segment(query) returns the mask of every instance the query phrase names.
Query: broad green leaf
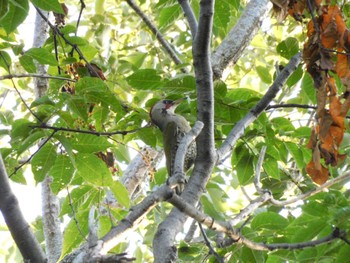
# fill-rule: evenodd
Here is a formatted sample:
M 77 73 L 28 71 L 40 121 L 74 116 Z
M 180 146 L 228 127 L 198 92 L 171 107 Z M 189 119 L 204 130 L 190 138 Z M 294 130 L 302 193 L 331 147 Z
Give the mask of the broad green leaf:
M 119 181 L 114 181 L 109 187 L 113 193 L 118 202 L 119 203 L 126 208 L 129 208 L 130 206 L 130 201 L 129 194 L 127 190 L 123 184 Z
M 254 171 L 253 162 L 254 158 L 245 148 L 241 148 L 242 150 L 235 158 L 233 154 L 232 163 L 232 164 L 235 168 L 237 172 L 238 179 L 241 185 L 245 185 L 250 182 L 254 175 Z
M 100 190 L 95 187 L 91 185 L 84 184 L 70 190 L 70 195 L 68 196 L 64 199 L 60 213 L 61 217 L 67 214 L 71 215 L 73 213 L 72 208 L 75 211 L 87 209 L 89 209 L 96 199 L 98 199 L 100 195 Z
M 37 130 L 39 131 L 34 132 L 31 134 L 30 134 L 22 141 L 17 150 L 17 154 L 20 155 L 25 151 L 36 144 L 38 140 L 42 138 L 47 137 L 47 133 L 43 131 Z
M 309 138 L 311 135 L 311 128 L 309 127 L 300 127 L 296 129 L 293 133 L 293 137 L 298 138 Z
M 32 128 L 29 126 L 34 124 L 26 119 L 19 119 L 15 121 L 14 121 L 12 125 L 11 136 L 11 138 L 12 140 L 20 138 L 26 138 L 29 134 L 32 129 Z
M 269 68 L 261 66 L 257 66 L 256 69 L 257 72 L 259 76 L 262 81 L 268 84 L 271 84 L 272 82 L 272 78 L 270 73 Z
M 10 56 L 7 52 L 3 51 L 0 51 L 0 67 L 4 68 L 8 73 L 9 68 L 11 68 L 12 61 Z
M 344 246 L 340 248 L 339 252 L 337 254 L 335 263 L 343 263 L 348 261 L 350 257 L 350 250 L 348 246 L 346 245 L 344 245 Z
M 195 78 L 194 77 L 189 75 L 180 74 L 171 79 L 166 83 L 165 82 L 164 86 L 169 92 L 176 93 L 183 92 L 194 91 L 196 88 Z
M 153 147 L 156 147 L 157 141 L 157 137 L 156 137 L 154 132 L 154 128 L 150 127 L 152 128 L 145 128 L 141 130 L 137 131 L 137 133 L 140 139 L 146 144 Z
M 226 32 L 226 28 L 230 20 L 230 16 L 232 11 L 230 8 L 229 3 L 230 1 L 217 1 L 215 2 L 214 23 L 215 27 L 217 27 Z
M 9 1 L 7 0 L 4 0 L 0 1 L 0 22 L 2 18 L 6 15 L 9 10 Z
M 263 212 L 254 217 L 251 223 L 251 225 L 252 229 L 256 230 L 267 229 L 273 230 L 284 229 L 288 224 L 288 220 L 282 216 L 277 213 L 273 212 Z
M 112 146 L 108 141 L 106 137 L 98 136 L 90 134 L 84 134 L 80 133 L 75 135 L 71 143 L 73 149 L 77 150 L 78 152 L 85 153 L 92 153 L 100 151 L 103 151 Z
M 295 129 L 294 125 L 292 124 L 290 120 L 282 117 L 276 117 L 271 120 L 271 123 L 275 129 L 276 130 L 281 134 L 283 135 L 287 132 L 294 131 Z
M 76 248 L 84 241 L 85 241 L 85 237 L 88 233 L 88 220 L 89 210 L 84 210 L 86 211 L 82 211 L 75 214 L 75 219 L 72 218 L 65 229 L 63 236 L 63 241 L 61 258 L 59 259 L 62 259 Z
M 177 19 L 181 13 L 181 9 L 180 5 L 176 4 L 171 6 L 165 7 L 159 10 L 159 28 L 164 28 L 174 23 Z
M 140 69 L 128 77 L 127 76 L 127 81 L 129 85 L 136 89 L 145 90 L 151 90 L 158 89 L 163 84 L 161 80 L 161 77 L 158 75 L 156 70 L 152 69 Z
M 29 5 L 27 0 L 17 0 L 15 1 L 9 1 L 9 4 L 7 13 L 2 17 L 0 21 L 0 25 L 4 28 L 7 34 L 9 34 L 17 29 L 18 26 L 24 21 L 28 14 L 29 9 Z
M 201 200 L 201 204 L 203 205 L 203 209 L 204 213 L 208 214 L 208 215 L 217 220 L 223 220 L 222 214 L 221 213 L 217 211 L 216 206 L 215 206 L 207 195 L 202 195 Z
M 129 55 L 122 58 L 121 59 L 121 60 L 130 62 L 130 63 L 138 69 L 141 67 L 144 61 L 147 57 L 147 53 L 140 52 L 136 52 L 134 53 Z
M 82 120 L 87 121 L 88 117 L 88 104 L 85 99 L 82 98 L 77 96 L 69 96 L 66 101 L 67 104 L 70 110 L 82 119 Z
M 88 60 L 86 61 L 90 61 L 94 59 L 96 55 L 99 51 L 100 50 L 97 50 L 94 46 L 87 44 L 85 45 L 79 46 L 80 51 L 84 54 L 84 57 Z
M 293 159 L 296 163 L 298 167 L 298 168 L 302 170 L 306 165 L 306 164 L 304 161 L 303 153 L 302 152 L 297 144 L 290 142 L 286 142 L 284 143 L 292 157 L 293 157 Z
M 47 11 L 52 11 L 56 13 L 63 14 L 64 14 L 64 12 L 61 6 L 61 5 L 58 0 L 31 0 L 31 1 L 35 6 Z
M 276 179 L 280 179 L 280 172 L 279 172 L 277 160 L 272 158 L 266 158 L 263 163 L 263 166 L 264 170 L 267 174 L 269 176 Z M 277 154 L 276 158 L 278 156 Z
M 277 52 L 282 56 L 287 59 L 291 59 L 293 56 L 299 52 L 299 43 L 297 39 L 292 37 L 289 37 L 277 45 Z
M 75 156 L 73 152 L 73 147 L 71 143 L 71 140 L 68 139 L 64 136 L 55 134 L 55 136 L 54 137 L 59 140 L 62 145 L 67 153 L 70 159 L 73 166 L 76 167 L 75 164 Z
M 54 55 L 44 48 L 32 48 L 25 52 L 25 55 L 29 56 L 36 60 L 41 64 L 47 65 L 46 64 L 53 66 L 57 66 L 58 64 Z
M 37 71 L 37 69 L 32 57 L 25 54 L 19 57 L 19 61 L 23 68 L 29 73 L 36 73 Z
M 49 172 L 49 175 L 53 177 L 54 180 L 51 184 L 51 188 L 54 194 L 58 194 L 60 190 L 61 190 L 67 186 L 71 180 L 73 176 L 74 170 L 73 164 L 71 162 L 69 156 L 59 155 L 56 159 L 55 163 L 54 164 L 51 168 Z
M 83 178 L 86 182 L 96 186 L 110 186 L 113 182 L 112 176 L 107 166 L 104 162 L 95 155 L 91 154 L 76 154 L 76 162 L 77 174 Z
M 50 143 L 46 143 L 32 159 L 31 163 L 32 165 L 32 171 L 34 175 L 34 177 L 37 183 L 43 181 L 45 177 L 55 162 L 57 155 L 57 146 L 53 145 Z
M 66 36 L 67 39 L 71 44 L 80 46 L 82 45 L 86 45 L 88 42 L 84 39 L 80 37 L 76 36 Z
M 288 79 L 286 82 L 286 84 L 289 86 L 287 87 L 292 87 L 298 83 L 301 79 L 303 75 L 303 70 L 301 66 L 299 66 L 292 74 Z
M 314 104 L 316 104 L 317 103 L 316 98 L 316 92 L 314 86 L 313 81 L 310 75 L 307 73 L 306 75 L 305 73 L 301 83 L 302 93 L 301 93 L 297 96 L 303 98 L 301 97 L 305 94 L 308 99 Z

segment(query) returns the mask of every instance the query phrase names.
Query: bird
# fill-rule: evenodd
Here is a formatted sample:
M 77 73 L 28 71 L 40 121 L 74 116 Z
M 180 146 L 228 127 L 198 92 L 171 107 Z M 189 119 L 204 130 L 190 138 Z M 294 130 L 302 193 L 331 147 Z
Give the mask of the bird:
M 172 100 L 161 100 L 154 104 L 150 111 L 150 116 L 151 120 L 161 131 L 163 135 L 163 142 L 167 168 L 168 176 L 172 176 L 174 172 L 174 166 L 175 158 L 178 147 L 181 140 L 191 129 L 189 122 L 182 116 L 175 113 L 175 110 L 181 102 L 187 98 L 183 98 L 174 101 Z M 196 143 L 192 142 L 189 146 L 186 153 L 183 168 L 185 173 L 189 170 L 194 163 L 196 156 Z M 177 194 L 183 192 L 178 186 L 176 189 Z

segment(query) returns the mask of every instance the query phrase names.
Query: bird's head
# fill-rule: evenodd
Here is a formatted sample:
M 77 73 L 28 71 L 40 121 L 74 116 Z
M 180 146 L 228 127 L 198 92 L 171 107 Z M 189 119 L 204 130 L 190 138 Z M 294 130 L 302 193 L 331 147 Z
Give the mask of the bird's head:
M 175 114 L 174 112 L 177 107 L 184 99 L 184 98 L 173 101 L 174 100 L 162 100 L 153 105 L 150 111 L 150 117 L 153 123 L 157 125 L 158 127 L 162 129 L 162 124 L 165 122 Z

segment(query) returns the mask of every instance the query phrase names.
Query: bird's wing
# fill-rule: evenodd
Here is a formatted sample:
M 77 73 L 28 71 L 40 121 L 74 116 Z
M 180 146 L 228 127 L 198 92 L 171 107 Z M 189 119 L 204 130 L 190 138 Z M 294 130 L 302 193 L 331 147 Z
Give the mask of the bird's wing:
M 179 134 L 179 130 L 177 124 L 174 122 L 169 122 L 164 131 L 163 141 L 165 154 L 166 154 L 166 164 L 169 176 L 172 176 L 174 164 L 176 152 L 178 147 L 179 139 L 182 136 Z

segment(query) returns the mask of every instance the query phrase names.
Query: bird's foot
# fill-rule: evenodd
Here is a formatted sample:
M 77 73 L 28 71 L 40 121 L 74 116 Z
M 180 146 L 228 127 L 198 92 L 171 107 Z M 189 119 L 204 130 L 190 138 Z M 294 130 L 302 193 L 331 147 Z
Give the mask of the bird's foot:
M 185 176 L 186 175 L 182 173 L 178 173 L 173 176 L 169 177 L 167 181 L 167 185 L 171 188 L 175 188 L 176 194 L 180 195 L 183 191 L 187 182 L 187 180 Z

